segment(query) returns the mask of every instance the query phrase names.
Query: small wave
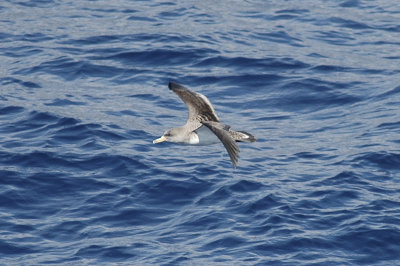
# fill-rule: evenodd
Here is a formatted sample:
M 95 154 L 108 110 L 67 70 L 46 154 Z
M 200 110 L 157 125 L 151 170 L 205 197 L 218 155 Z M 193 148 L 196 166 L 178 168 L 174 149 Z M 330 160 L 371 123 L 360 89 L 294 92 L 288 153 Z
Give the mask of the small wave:
M 108 56 L 107 56 L 102 59 L 115 60 L 122 61 L 126 65 L 132 65 L 136 66 L 145 65 L 143 66 L 156 64 L 160 66 L 188 65 L 190 61 L 190 63 L 195 62 L 201 58 L 205 57 L 209 54 L 214 52 L 213 50 L 205 49 L 193 49 L 177 50 L 157 49 L 147 51 L 127 52 L 122 52 Z
M 56 99 L 49 103 L 45 103 L 45 105 L 50 106 L 64 106 L 85 105 L 85 103 L 83 102 L 73 101 L 66 99 Z
M 26 81 L 19 79 L 10 77 L 8 78 L 1 78 L 0 81 L 2 85 L 17 84 L 21 85 L 26 88 L 34 89 L 36 88 L 40 88 L 42 87 L 38 84 L 34 82 L 30 81 Z
M 122 262 L 132 258 L 136 256 L 134 252 L 133 254 L 131 250 L 129 247 L 119 246 L 121 247 L 110 247 L 106 245 L 91 245 L 89 246 L 78 249 L 80 250 L 74 254 L 78 258 L 82 257 L 86 257 L 94 259 L 96 259 L 100 256 L 103 261 L 110 261 L 110 260 L 114 262 L 122 261 Z M 51 261 L 50 261 L 47 263 L 55 263 Z
M 64 56 L 45 62 L 44 62 L 39 65 L 28 68 L 21 69 L 15 72 L 17 74 L 27 75 L 31 75 L 37 73 L 45 73 L 55 75 L 61 77 L 65 80 L 69 81 L 88 76 L 110 78 L 120 74 L 123 70 L 119 68 L 113 66 L 103 65 L 97 65 L 89 62 L 85 60 L 77 60 L 70 58 L 66 56 Z M 68 73 L 64 69 L 69 69 Z
M 380 169 L 385 170 L 391 170 L 400 169 L 400 154 L 390 152 L 382 151 L 380 152 L 372 152 L 366 153 L 354 159 L 353 162 L 358 164 L 361 165 L 374 165 L 379 167 Z
M 0 240 L 0 253 L 4 255 L 19 255 L 35 253 L 37 251 L 33 246 L 23 245 L 15 243 L 11 243 L 8 241 L 6 241 Z
M 390 228 L 381 228 L 373 229 L 372 227 L 362 226 L 357 228 L 353 228 L 348 231 L 343 233 L 335 238 L 335 242 L 339 244 L 340 243 L 341 248 L 345 250 L 351 248 L 358 256 L 353 260 L 357 263 L 379 263 L 383 260 L 388 261 L 398 259 L 398 245 L 393 243 L 393 239 L 400 239 L 400 234 L 398 230 Z
M 0 108 L 0 115 L 5 116 L 11 115 L 13 114 L 17 114 L 23 112 L 25 109 L 23 107 L 15 106 L 5 106 L 7 107 Z
M 241 70 L 245 69 L 248 71 L 252 70 L 265 71 L 269 70 L 273 72 L 278 71 L 284 69 L 294 69 L 305 68 L 309 66 L 302 62 L 294 60 L 290 58 L 284 58 L 280 59 L 272 58 L 261 59 L 257 58 L 235 57 L 234 58 L 219 56 L 213 57 L 207 58 L 199 62 L 196 66 L 205 67 L 221 67 L 241 69 Z

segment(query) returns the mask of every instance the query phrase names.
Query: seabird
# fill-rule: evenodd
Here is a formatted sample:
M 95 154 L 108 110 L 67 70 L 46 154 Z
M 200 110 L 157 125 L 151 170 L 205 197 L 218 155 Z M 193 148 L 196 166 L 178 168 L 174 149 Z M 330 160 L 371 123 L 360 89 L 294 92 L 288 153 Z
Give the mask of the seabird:
M 222 142 L 228 153 L 235 169 L 237 165 L 240 151 L 236 142 L 253 142 L 257 139 L 252 135 L 243 131 L 232 131 L 229 126 L 221 123 L 211 103 L 205 95 L 191 91 L 184 86 L 171 82 L 169 84 L 169 89 L 176 93 L 183 101 L 187 105 L 189 114 L 185 126 L 169 129 L 159 138 L 153 141 L 154 144 L 166 141 L 170 142 L 197 145 L 207 145 Z

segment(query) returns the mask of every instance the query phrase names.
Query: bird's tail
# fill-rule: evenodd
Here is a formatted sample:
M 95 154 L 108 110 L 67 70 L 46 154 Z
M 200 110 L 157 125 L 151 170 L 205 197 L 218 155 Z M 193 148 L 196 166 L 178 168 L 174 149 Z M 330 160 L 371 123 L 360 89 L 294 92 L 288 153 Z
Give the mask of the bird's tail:
M 229 131 L 231 135 L 236 142 L 253 142 L 257 140 L 253 135 L 247 132 L 243 131 L 233 131 L 231 130 Z

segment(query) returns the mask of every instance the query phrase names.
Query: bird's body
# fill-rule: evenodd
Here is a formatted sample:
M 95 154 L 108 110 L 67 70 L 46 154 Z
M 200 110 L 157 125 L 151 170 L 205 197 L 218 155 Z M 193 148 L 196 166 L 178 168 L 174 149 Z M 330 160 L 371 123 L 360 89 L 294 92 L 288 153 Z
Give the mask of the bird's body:
M 204 126 L 202 126 L 194 131 L 195 135 L 196 134 L 198 141 L 197 141 L 192 144 L 201 145 L 208 145 L 220 143 L 220 141 L 216 135 L 206 126 L 202 125 Z
M 221 123 L 210 101 L 203 95 L 199 93 L 193 92 L 178 84 L 170 82 L 168 87 L 172 90 L 184 101 L 188 108 L 189 113 L 187 122 L 184 126 L 167 130 L 162 137 L 153 141 L 153 143 L 157 143 L 165 141 L 195 145 L 208 145 L 222 142 L 228 152 L 234 167 L 236 167 L 238 160 L 240 150 L 236 142 L 253 142 L 257 139 L 247 132 L 230 130 L 230 127 Z

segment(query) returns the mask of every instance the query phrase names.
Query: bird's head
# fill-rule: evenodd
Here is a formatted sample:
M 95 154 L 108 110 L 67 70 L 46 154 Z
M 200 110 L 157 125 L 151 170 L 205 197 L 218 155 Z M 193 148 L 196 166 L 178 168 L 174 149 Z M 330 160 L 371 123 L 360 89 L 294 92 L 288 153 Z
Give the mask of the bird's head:
M 166 141 L 169 142 L 182 142 L 183 140 L 181 136 L 183 134 L 179 134 L 179 130 L 178 128 L 175 128 L 168 130 L 164 132 L 163 136 L 162 136 L 159 138 L 154 140 L 153 143 L 154 144 Z

